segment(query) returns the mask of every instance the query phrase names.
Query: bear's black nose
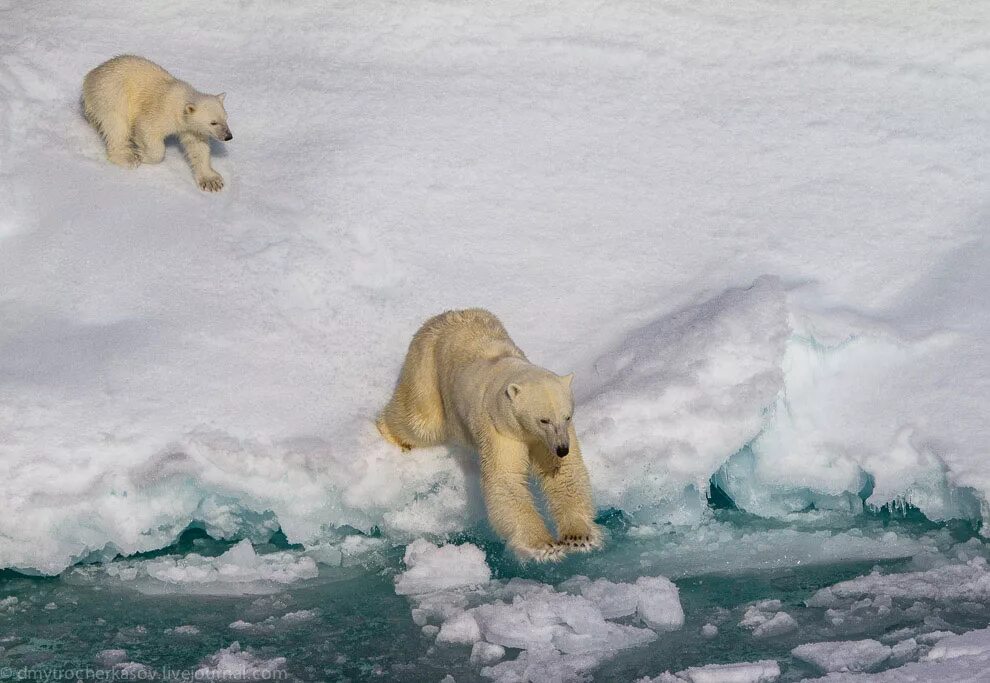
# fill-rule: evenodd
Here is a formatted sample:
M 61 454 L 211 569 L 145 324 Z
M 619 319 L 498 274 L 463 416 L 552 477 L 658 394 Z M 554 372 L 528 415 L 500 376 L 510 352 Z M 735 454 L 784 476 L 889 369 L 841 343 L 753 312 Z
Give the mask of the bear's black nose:
M 556 455 L 561 458 L 566 456 L 569 452 L 569 445 L 561 445 L 556 447 Z
M 225 141 L 229 141 L 233 139 L 233 137 L 231 133 L 227 133 L 227 134 L 224 139 Z

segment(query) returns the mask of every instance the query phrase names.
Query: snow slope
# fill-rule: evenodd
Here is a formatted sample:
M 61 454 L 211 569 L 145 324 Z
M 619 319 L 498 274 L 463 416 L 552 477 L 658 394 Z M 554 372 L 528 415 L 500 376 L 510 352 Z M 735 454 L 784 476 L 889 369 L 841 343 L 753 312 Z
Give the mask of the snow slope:
M 291 541 L 315 541 L 331 526 L 380 527 L 396 538 L 461 529 L 481 517 L 472 456 L 440 449 L 403 456 L 380 442 L 370 421 L 391 388 L 409 338 L 422 320 L 446 308 L 483 305 L 497 313 L 532 359 L 559 372 L 577 370 L 578 422 L 600 506 L 619 506 L 642 521 L 698 519 L 708 479 L 719 470 L 727 492 L 755 513 L 777 516 L 803 508 L 908 500 L 936 518 L 979 515 L 990 488 L 986 402 L 990 395 L 987 211 L 989 7 L 976 3 L 833 3 L 795 7 L 770 3 L 574 2 L 563 5 L 402 2 L 264 4 L 4 2 L 0 2 L 0 477 L 6 484 L 0 526 L 0 566 L 54 573 L 80 558 L 161 547 L 194 521 L 218 536 L 265 537 L 280 524 Z M 174 145 L 161 166 L 125 171 L 106 164 L 99 140 L 78 114 L 78 89 L 86 70 L 120 51 L 143 53 L 205 91 L 225 91 L 234 141 L 215 156 L 228 187 L 217 196 L 200 194 Z

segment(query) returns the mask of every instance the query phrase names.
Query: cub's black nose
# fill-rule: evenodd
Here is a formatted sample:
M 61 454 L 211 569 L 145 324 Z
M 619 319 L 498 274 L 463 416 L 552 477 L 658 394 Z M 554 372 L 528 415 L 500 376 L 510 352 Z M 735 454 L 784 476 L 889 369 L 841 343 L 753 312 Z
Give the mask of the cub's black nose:
M 232 134 L 228 133 L 225 137 L 224 139 L 225 141 L 229 141 L 233 139 L 233 138 Z
M 566 456 L 569 452 L 569 446 L 566 445 L 556 446 L 556 455 L 561 458 Z

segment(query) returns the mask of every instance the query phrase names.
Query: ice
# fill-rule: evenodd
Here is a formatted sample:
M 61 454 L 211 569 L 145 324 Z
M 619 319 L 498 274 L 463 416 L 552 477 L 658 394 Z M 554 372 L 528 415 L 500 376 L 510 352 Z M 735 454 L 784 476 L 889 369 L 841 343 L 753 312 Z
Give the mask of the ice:
M 867 674 L 832 674 L 820 680 L 830 683 L 926 683 L 933 681 L 943 681 L 955 683 L 980 683 L 990 679 L 990 628 L 945 637 L 930 651 L 922 661 L 909 663 L 877 673 Z
M 778 612 L 766 621 L 758 625 L 753 631 L 753 637 L 758 638 L 773 637 L 792 632 L 798 628 L 798 623 L 790 615 L 785 612 Z
M 127 660 L 127 654 L 126 650 L 120 649 L 108 649 L 100 651 L 96 656 L 94 660 L 98 663 L 104 665 L 112 665 L 124 662 Z
M 677 587 L 665 577 L 639 577 L 634 584 L 616 583 L 603 579 L 592 581 L 583 576 L 578 575 L 561 584 L 558 588 L 578 593 L 593 604 L 600 612 L 605 619 L 614 619 L 631 615 L 635 613 L 642 622 L 654 630 L 661 631 L 676 630 L 683 626 L 684 616 L 679 599 Z
M 892 17 L 884 6 L 823 3 L 811 8 L 736 2 L 701 12 L 621 1 L 601 17 L 598 5 L 398 4 L 381 17 L 355 6 L 303 1 L 286 8 L 247 3 L 230 16 L 183 0 L 156 8 L 128 4 L 108 13 L 84 3 L 6 3 L 3 24 L 11 36 L 45 36 L 45 40 L 9 40 L 0 69 L 0 477 L 11 491 L 0 519 L 0 566 L 56 574 L 74 562 L 163 548 L 192 524 L 218 538 L 263 541 L 280 527 L 291 543 L 320 544 L 334 528 L 380 529 L 391 541 L 462 531 L 482 520 L 475 460 L 461 451 L 436 448 L 406 458 L 379 440 L 371 419 L 389 395 L 410 336 L 423 319 L 447 308 L 479 304 L 494 309 L 532 359 L 562 373 L 577 368 L 577 423 L 599 506 L 617 506 L 642 521 L 699 521 L 709 478 L 748 444 L 752 459 L 721 471 L 739 506 L 761 515 L 911 502 L 931 518 L 980 516 L 990 485 L 985 414 L 990 374 L 987 273 L 984 4 L 927 5 Z M 245 131 L 215 160 L 229 186 L 217 197 L 200 194 L 175 148 L 161 164 L 127 172 L 106 164 L 98 137 L 78 115 L 81 75 L 111 54 L 154 44 L 156 60 L 202 88 L 227 91 L 232 126 Z M 222 66 L 201 57 L 221 49 Z
M 754 637 L 759 638 L 772 637 L 785 634 L 795 630 L 798 626 L 797 622 L 788 614 L 780 609 L 782 605 L 780 601 L 772 599 L 758 602 L 748 606 L 739 625 L 744 628 L 752 631 Z
M 676 586 L 663 576 L 641 577 L 634 583 L 619 583 L 577 575 L 555 587 L 532 580 L 516 578 L 506 581 L 491 580 L 482 550 L 471 544 L 439 546 L 419 540 L 408 546 L 405 558 L 408 570 L 396 578 L 396 592 L 409 598 L 413 621 L 424 629 L 439 622 L 436 642 L 458 645 L 471 645 L 470 662 L 483 667 L 482 674 L 500 681 L 527 680 L 559 680 L 590 670 L 622 650 L 643 645 L 657 639 L 657 631 L 674 631 L 684 624 L 684 615 Z M 611 621 L 634 616 L 651 628 Z M 523 650 L 517 658 L 493 664 L 505 657 L 506 649 Z
M 468 612 L 464 612 L 444 621 L 437 636 L 437 641 L 441 642 L 465 644 L 474 644 L 481 640 L 481 631 L 475 616 Z
M 414 595 L 437 592 L 446 589 L 485 584 L 491 579 L 491 572 L 485 561 L 485 553 L 472 544 L 438 546 L 423 539 L 417 539 L 407 546 L 404 557 L 407 570 L 396 577 L 396 592 L 401 595 Z
M 778 663 L 773 660 L 763 660 L 755 662 L 707 665 L 702 667 L 693 667 L 677 673 L 678 677 L 690 683 L 772 683 L 778 679 L 781 673 Z
M 873 573 L 819 590 L 807 602 L 808 606 L 828 607 L 867 596 L 894 599 L 928 600 L 941 602 L 958 601 L 990 602 L 990 571 L 985 558 L 977 557 L 965 563 L 949 564 L 924 571 L 889 574 Z
M 200 629 L 193 625 L 182 625 L 166 631 L 175 635 L 186 636 L 191 636 L 200 635 Z
M 719 633 L 718 627 L 711 623 L 706 623 L 701 630 L 702 636 L 708 639 L 714 638 Z
M 165 556 L 149 559 L 119 561 L 100 566 L 84 566 L 73 569 L 68 580 L 93 581 L 102 576 L 124 583 L 146 593 L 187 593 L 225 595 L 274 593 L 283 590 L 287 585 L 319 576 L 316 561 L 297 552 L 284 551 L 258 554 L 248 540 L 236 544 L 220 556 L 208 557 L 193 553 L 182 556 Z
M 195 671 L 194 675 L 197 680 L 228 680 L 243 681 L 269 679 L 284 675 L 287 661 L 284 657 L 265 659 L 254 654 L 250 651 L 241 649 L 239 642 L 235 641 L 228 646 L 207 657 Z
M 652 629 L 659 631 L 672 631 L 681 628 L 684 623 L 684 613 L 680 603 L 678 589 L 669 579 L 661 576 L 655 577 L 641 577 L 636 580 L 635 585 L 639 593 L 636 612 L 640 620 Z
M 470 662 L 476 666 L 487 666 L 499 661 L 505 656 L 505 648 L 496 644 L 481 641 L 475 643 L 472 648 L 470 658 Z
M 800 645 L 790 652 L 796 658 L 814 665 L 825 672 L 862 672 L 877 667 L 891 656 L 891 648 L 875 640 L 867 639 L 856 641 L 842 641 L 811 643 Z

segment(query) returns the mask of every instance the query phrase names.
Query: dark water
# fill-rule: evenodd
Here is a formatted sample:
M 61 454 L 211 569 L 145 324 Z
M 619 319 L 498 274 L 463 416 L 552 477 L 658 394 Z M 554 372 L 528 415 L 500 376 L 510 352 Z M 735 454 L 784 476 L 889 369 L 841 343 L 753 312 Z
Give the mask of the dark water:
M 70 578 L 29 578 L 10 572 L 0 573 L 0 598 L 17 597 L 16 607 L 0 611 L 0 680 L 65 680 L 62 672 L 82 668 L 81 679 L 95 679 L 101 667 L 95 659 L 100 650 L 126 649 L 127 660 L 146 664 L 158 678 L 188 676 L 208 656 L 236 641 L 260 658 L 286 657 L 286 670 L 293 679 L 317 681 L 439 681 L 449 674 L 459 683 L 483 680 L 477 668 L 468 663 L 468 647 L 434 645 L 411 620 L 409 602 L 394 593 L 393 577 L 401 568 L 401 547 L 377 554 L 359 568 L 321 568 L 321 576 L 266 596 L 145 595 L 113 581 L 79 582 Z M 577 573 L 623 581 L 638 575 L 666 573 L 676 579 L 686 617 L 685 627 L 643 647 L 624 650 L 591 674 L 596 681 L 624 681 L 705 664 L 772 659 L 780 661 L 786 681 L 815 673 L 789 657 L 790 648 L 808 641 L 878 637 L 895 630 L 930 623 L 959 631 L 983 627 L 990 621 L 987 605 L 956 611 L 935 605 L 926 611 L 896 609 L 884 617 L 838 628 L 828 624 L 823 609 L 806 608 L 803 602 L 818 589 L 881 568 L 886 572 L 907 569 L 908 559 L 832 561 L 698 575 L 687 568 L 675 572 L 677 545 L 671 538 L 637 538 L 626 534 L 620 521 L 611 520 L 613 540 L 607 553 L 579 557 L 554 566 L 523 566 L 504 554 L 501 544 L 477 534 L 454 539 L 474 542 L 484 548 L 496 578 L 524 577 L 555 584 Z M 886 519 L 876 516 L 855 518 L 848 525 L 880 543 L 884 533 L 894 528 L 901 539 L 938 536 L 945 544 L 974 535 L 969 528 L 941 529 L 921 519 Z M 774 638 L 758 639 L 738 625 L 746 604 L 772 597 L 799 623 L 799 630 Z M 313 619 L 264 631 L 234 631 L 229 625 L 238 620 L 255 622 L 296 610 L 317 610 Z M 773 531 L 772 524 L 723 510 L 720 522 L 735 530 Z M 220 554 L 230 545 L 199 537 L 195 549 L 202 554 Z M 198 635 L 180 635 L 165 632 L 180 625 L 196 626 Z M 708 640 L 699 633 L 705 623 L 717 623 L 719 634 Z M 188 552 L 192 547 L 187 538 L 171 552 Z M 647 564 L 660 547 L 660 567 Z M 712 556 L 713 566 L 732 559 Z M 733 550 L 719 547 L 720 555 Z M 663 567 L 664 558 L 675 564 Z

